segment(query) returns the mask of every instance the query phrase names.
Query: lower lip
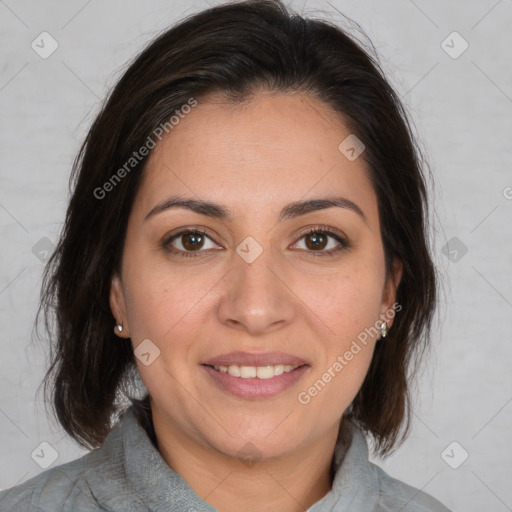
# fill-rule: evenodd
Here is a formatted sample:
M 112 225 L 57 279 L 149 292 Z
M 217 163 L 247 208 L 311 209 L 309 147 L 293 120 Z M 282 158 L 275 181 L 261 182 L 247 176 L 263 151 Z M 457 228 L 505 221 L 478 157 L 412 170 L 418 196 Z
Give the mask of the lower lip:
M 210 366 L 201 365 L 219 387 L 220 386 L 223 390 L 232 394 L 238 397 L 249 399 L 264 398 L 277 395 L 292 386 L 302 377 L 309 367 L 308 365 L 304 365 L 293 370 L 268 379 L 234 377 L 228 373 L 221 372 Z

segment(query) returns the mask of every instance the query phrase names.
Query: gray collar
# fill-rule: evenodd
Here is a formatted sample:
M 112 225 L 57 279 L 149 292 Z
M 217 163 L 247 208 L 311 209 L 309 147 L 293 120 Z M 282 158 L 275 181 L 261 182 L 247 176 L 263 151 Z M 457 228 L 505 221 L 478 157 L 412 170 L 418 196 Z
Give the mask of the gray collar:
M 101 448 L 90 453 L 86 458 L 91 458 L 88 462 L 87 478 L 90 488 L 97 501 L 113 510 L 137 511 L 148 510 L 155 512 L 182 512 L 192 510 L 199 512 L 215 512 L 215 508 L 200 498 L 181 476 L 174 472 L 166 463 L 134 415 L 133 410 L 129 409 L 123 417 L 119 425 L 110 432 Z M 379 483 L 374 464 L 368 463 L 368 452 L 366 440 L 360 431 L 350 422 L 345 421 L 336 446 L 334 457 L 335 475 L 332 488 L 325 496 L 311 507 L 307 512 L 327 512 L 334 509 L 338 511 L 373 511 L 378 503 Z

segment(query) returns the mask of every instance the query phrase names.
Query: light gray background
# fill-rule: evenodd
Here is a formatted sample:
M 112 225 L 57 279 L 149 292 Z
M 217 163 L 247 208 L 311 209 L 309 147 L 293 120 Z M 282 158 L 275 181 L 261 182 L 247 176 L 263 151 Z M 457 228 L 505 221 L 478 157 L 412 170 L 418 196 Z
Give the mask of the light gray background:
M 445 295 L 440 299 L 441 321 L 435 333 L 433 353 L 418 384 L 411 436 L 402 448 L 381 464 L 390 474 L 434 495 L 455 511 L 512 511 L 512 432 L 512 346 L 512 248 L 512 137 L 512 0 L 443 1 L 397 0 L 386 1 L 296 0 L 291 4 L 299 13 L 316 13 L 341 23 L 337 9 L 360 23 L 378 48 L 383 66 L 409 108 L 428 155 L 435 177 L 435 258 L 444 281 Z M 182 17 L 209 5 L 199 0 L 183 3 L 174 0 L 126 1 L 53 1 L 0 0 L 0 41 L 2 56 L 0 83 L 1 126 L 0 205 L 0 308 L 2 323 L 0 370 L 0 488 L 9 488 L 42 472 L 30 455 L 45 440 L 59 453 L 55 466 L 84 454 L 45 413 L 42 393 L 35 395 L 45 370 L 45 354 L 31 336 L 43 266 L 45 237 L 56 242 L 68 199 L 67 184 L 72 161 L 102 99 L 120 75 L 124 63 L 161 30 Z M 60 46 L 48 59 L 42 59 L 30 46 L 43 30 L 49 32 Z M 456 30 L 470 46 L 457 58 L 450 57 L 441 43 Z M 461 51 L 463 42 L 451 35 L 444 44 L 451 53 Z M 465 449 L 470 457 L 456 469 L 452 469 L 463 457 Z M 441 250 L 450 239 L 449 258 Z

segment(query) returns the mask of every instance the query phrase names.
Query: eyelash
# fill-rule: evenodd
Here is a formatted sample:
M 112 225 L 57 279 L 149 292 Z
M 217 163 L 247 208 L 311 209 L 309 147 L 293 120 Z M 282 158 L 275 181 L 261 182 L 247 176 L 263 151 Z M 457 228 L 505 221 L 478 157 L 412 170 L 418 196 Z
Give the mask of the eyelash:
M 340 244 L 337 248 L 326 251 L 304 251 L 315 257 L 320 257 L 331 256 L 343 250 L 351 247 L 351 244 L 343 237 L 337 233 L 326 227 L 318 226 L 317 227 L 311 228 L 302 233 L 298 241 L 311 234 L 318 234 L 327 235 L 335 239 Z M 206 252 L 201 250 L 195 251 L 184 251 L 174 248 L 171 244 L 174 240 L 179 238 L 184 235 L 191 234 L 200 234 L 208 238 L 212 241 L 216 243 L 214 239 L 204 231 L 200 229 L 187 229 L 166 238 L 162 242 L 162 248 L 169 253 L 183 257 L 198 257 L 201 252 Z

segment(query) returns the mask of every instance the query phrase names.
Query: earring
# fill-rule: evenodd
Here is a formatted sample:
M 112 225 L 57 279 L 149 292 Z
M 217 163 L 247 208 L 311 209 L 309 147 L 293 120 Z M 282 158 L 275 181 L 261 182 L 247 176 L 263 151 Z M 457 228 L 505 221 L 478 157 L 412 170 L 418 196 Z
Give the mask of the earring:
M 118 329 L 118 332 L 122 332 L 123 330 L 123 326 L 122 321 L 120 324 L 119 322 L 116 326 L 117 331 Z
M 387 322 L 383 322 L 381 325 L 380 329 L 381 331 L 381 338 L 385 338 L 386 337 L 388 333 L 388 329 Z

